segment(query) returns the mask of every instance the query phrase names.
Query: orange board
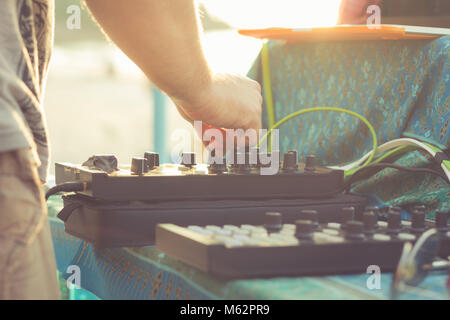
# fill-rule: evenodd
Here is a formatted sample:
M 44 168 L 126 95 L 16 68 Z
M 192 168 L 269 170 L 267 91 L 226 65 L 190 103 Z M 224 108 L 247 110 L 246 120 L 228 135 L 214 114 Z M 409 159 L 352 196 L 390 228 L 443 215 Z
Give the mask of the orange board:
M 237 31 L 242 35 L 263 39 L 280 40 L 295 42 L 334 41 L 367 40 L 383 40 L 434 39 L 446 34 L 450 34 L 450 29 L 431 28 L 388 25 L 371 26 L 363 25 L 343 25 L 341 26 L 309 28 L 277 28 L 255 29 L 242 29 Z

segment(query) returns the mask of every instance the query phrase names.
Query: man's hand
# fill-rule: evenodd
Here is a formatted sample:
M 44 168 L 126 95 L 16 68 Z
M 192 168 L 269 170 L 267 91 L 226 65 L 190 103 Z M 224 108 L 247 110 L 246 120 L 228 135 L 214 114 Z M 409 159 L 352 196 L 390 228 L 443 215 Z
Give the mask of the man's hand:
M 366 24 L 366 21 L 369 15 L 367 12 L 367 8 L 371 5 L 376 5 L 381 6 L 381 0 L 342 0 L 340 5 L 339 14 L 338 24 Z
M 206 62 L 200 40 L 200 29 L 194 0 L 85 0 L 90 10 L 109 37 L 134 61 L 154 84 L 171 97 L 186 120 L 201 120 L 213 126 L 229 128 L 259 128 L 261 124 L 260 116 L 262 100 L 259 85 L 248 78 L 229 75 L 214 75 Z
M 173 99 L 181 115 L 188 121 L 201 120 L 212 126 L 222 128 L 228 128 L 257 129 L 261 128 L 261 107 L 262 103 L 261 88 L 259 83 L 248 78 L 237 75 L 225 74 L 217 74 L 212 77 L 211 83 L 203 90 L 199 92 L 199 96 L 192 101 L 185 101 L 178 99 Z

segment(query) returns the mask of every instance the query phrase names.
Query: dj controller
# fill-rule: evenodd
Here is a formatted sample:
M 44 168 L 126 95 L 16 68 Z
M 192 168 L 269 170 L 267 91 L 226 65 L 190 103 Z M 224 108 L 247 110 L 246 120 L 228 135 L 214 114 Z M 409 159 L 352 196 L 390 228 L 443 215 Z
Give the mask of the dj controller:
M 95 155 L 82 164 L 56 163 L 56 187 L 47 196 L 60 191 L 73 192 L 63 196 L 64 206 L 58 216 L 65 224 L 65 231 L 100 247 L 111 247 L 156 245 L 158 249 L 206 272 L 232 278 L 262 276 L 329 274 L 363 272 L 368 265 L 375 264 L 387 270 L 393 270 L 399 261 L 404 242 L 414 243 L 426 232 L 436 229 L 440 245 L 439 256 L 450 256 L 448 212 L 438 212 L 435 222 L 426 220 L 426 208 L 418 207 L 413 210 L 410 221 L 402 221 L 399 208 L 391 208 L 387 215 L 382 215 L 376 208 L 368 207 L 366 197 L 345 192 L 344 171 L 317 166 L 312 155 L 299 164 L 296 150 L 283 153 L 283 161 L 276 161 L 276 174 L 264 175 L 260 173 L 264 165 L 259 161 L 260 153 L 255 163 L 250 163 L 248 155 L 244 155 L 243 162 L 227 162 L 226 158 L 220 163 L 198 164 L 194 153 L 183 153 L 179 164 L 159 164 L 159 154 L 147 151 L 142 158 L 133 158 L 130 166 L 119 165 L 116 157 L 111 155 Z

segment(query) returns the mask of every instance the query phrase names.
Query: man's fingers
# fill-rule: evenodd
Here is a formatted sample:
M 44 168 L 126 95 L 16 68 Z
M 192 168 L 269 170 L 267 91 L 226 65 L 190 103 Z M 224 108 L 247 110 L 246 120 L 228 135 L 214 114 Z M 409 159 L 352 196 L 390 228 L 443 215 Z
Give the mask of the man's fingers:
M 263 91 L 262 90 L 260 83 L 256 81 L 252 80 L 251 81 L 253 85 L 258 91 L 259 92 Z

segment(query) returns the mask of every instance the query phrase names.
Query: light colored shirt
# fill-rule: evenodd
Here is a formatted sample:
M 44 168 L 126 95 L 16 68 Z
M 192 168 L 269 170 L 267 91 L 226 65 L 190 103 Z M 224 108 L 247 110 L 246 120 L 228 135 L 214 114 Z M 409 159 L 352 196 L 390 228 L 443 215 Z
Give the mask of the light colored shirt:
M 53 42 L 54 0 L 0 0 L 0 152 L 30 147 L 35 155 L 41 180 L 46 180 L 48 170 L 49 158 L 48 138 L 45 118 L 43 110 L 43 105 L 45 82 Z

